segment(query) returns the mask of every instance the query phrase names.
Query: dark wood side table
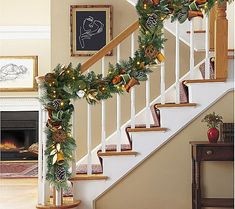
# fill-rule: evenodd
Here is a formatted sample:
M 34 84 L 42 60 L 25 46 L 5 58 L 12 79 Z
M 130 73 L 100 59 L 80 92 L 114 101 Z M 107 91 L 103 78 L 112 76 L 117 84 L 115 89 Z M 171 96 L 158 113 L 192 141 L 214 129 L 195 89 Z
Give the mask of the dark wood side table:
M 228 207 L 233 208 L 234 204 L 234 202 L 233 198 L 205 198 L 201 197 L 201 192 L 200 171 L 200 167 L 201 161 L 233 161 L 234 159 L 234 144 L 232 143 L 211 143 L 204 141 L 191 141 L 190 144 L 191 144 L 192 162 L 192 208 L 195 209 L 200 209 L 203 207 L 223 207 L 227 208 Z

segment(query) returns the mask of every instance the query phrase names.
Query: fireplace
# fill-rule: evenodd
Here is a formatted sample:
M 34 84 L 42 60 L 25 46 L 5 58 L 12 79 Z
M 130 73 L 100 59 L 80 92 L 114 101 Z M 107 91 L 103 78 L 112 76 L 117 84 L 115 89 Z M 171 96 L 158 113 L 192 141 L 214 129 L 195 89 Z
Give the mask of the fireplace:
M 1 161 L 6 161 L 29 160 L 37 160 L 38 156 L 37 152 L 38 144 L 37 146 L 38 140 L 38 111 L 1 111 L 1 139 L 0 143 Z

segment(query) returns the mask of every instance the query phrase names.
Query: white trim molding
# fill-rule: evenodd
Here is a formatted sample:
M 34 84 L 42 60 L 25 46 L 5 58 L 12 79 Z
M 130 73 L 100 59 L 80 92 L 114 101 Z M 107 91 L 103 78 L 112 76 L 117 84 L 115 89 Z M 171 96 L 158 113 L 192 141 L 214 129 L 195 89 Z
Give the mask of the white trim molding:
M 0 40 L 15 39 L 50 39 L 51 35 L 51 33 L 50 26 L 0 26 Z
M 39 99 L 36 97 L 20 97 L 22 98 L 16 97 L 0 97 L 0 111 L 38 111 L 41 109 L 41 105 Z

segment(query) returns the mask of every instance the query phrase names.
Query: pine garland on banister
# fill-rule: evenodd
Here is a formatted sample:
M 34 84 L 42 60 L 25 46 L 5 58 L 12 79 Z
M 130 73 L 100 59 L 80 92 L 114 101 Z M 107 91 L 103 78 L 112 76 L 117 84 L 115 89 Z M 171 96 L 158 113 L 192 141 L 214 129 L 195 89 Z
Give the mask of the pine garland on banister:
M 139 43 L 139 48 L 135 53 L 134 57 L 115 65 L 109 65 L 107 76 L 90 72 L 86 74 L 82 74 L 80 70 L 82 64 L 78 64 L 74 69 L 71 64 L 67 66 L 58 65 L 52 72 L 45 75 L 45 79 L 41 82 L 41 86 L 43 94 L 41 100 L 48 112 L 49 117 L 46 130 L 47 136 L 47 141 L 45 153 L 47 156 L 47 163 L 48 167 L 47 176 L 47 180 L 58 189 L 61 188 L 67 188 L 67 181 L 71 175 L 69 169 L 72 159 L 72 154 L 76 146 L 75 141 L 71 134 L 71 125 L 70 120 L 74 108 L 71 103 L 71 99 L 80 99 L 85 98 L 89 104 L 95 104 L 102 100 L 110 98 L 115 94 L 121 94 L 126 91 L 129 92 L 130 88 L 135 85 L 139 85 L 141 81 L 147 81 L 147 76 L 151 71 L 148 66 L 154 64 L 162 63 L 165 59 L 163 54 L 161 54 L 161 50 L 166 39 L 163 38 L 163 23 L 165 19 L 169 18 L 173 21 L 177 20 L 181 23 L 189 19 L 196 17 L 203 17 L 203 13 L 207 13 L 215 4 L 216 0 L 196 0 L 192 1 L 188 0 L 139 0 L 136 7 L 139 16 L 140 30 L 138 39 Z M 219 0 L 220 4 L 224 0 Z

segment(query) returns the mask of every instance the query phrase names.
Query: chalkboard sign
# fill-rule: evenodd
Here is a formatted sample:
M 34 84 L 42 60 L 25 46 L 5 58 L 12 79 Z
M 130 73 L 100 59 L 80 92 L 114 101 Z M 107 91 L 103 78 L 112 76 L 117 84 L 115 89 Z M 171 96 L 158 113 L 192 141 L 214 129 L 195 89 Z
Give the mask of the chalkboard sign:
M 112 9 L 110 5 L 73 5 L 70 10 L 71 16 L 71 56 L 90 56 L 98 51 L 108 43 L 109 43 L 112 37 L 112 27 L 111 22 L 112 18 L 111 17 L 112 13 L 111 9 Z M 111 51 L 108 55 L 112 55 Z

